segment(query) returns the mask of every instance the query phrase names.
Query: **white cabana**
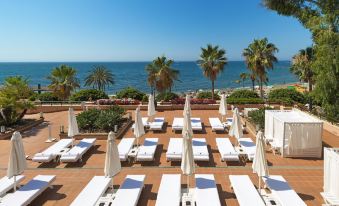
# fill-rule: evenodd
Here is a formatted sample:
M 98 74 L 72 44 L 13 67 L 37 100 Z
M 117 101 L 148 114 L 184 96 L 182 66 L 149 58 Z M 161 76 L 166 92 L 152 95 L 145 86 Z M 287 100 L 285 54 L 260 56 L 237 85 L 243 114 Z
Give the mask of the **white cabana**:
M 297 110 L 265 110 L 265 139 L 270 142 L 273 147 L 280 151 L 281 155 L 284 157 L 313 157 L 320 158 L 322 150 L 322 138 L 323 122 L 307 114 Z
M 225 116 L 227 115 L 227 105 L 226 98 L 225 94 L 222 94 L 221 97 L 219 108 L 219 113 L 222 117 L 222 122 L 224 117 Z
M 24 148 L 22 141 L 22 137 L 20 133 L 21 132 L 14 132 L 11 138 L 11 147 L 8 164 L 7 173 L 8 178 L 14 177 L 14 182 L 16 182 L 16 175 L 17 176 L 23 173 L 26 168 L 26 162 Z M 14 185 L 14 192 L 16 189 L 16 183 Z
M 322 193 L 321 194 L 327 203 L 329 203 L 335 205 L 339 204 L 339 152 L 339 148 L 324 148 L 324 192 Z

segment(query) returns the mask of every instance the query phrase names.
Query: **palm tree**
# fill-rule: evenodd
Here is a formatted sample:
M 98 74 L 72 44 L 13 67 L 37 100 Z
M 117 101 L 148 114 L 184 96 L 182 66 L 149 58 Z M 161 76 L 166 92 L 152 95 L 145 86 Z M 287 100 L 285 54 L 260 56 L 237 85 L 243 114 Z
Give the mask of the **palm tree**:
M 105 66 L 99 65 L 101 66 L 94 66 L 94 68 L 90 71 L 89 75 L 85 78 L 85 86 L 91 86 L 94 88 L 96 88 L 101 91 L 105 91 L 106 87 L 109 87 L 110 85 L 114 85 L 114 76 L 110 70 L 108 70 Z
M 260 93 L 261 97 L 263 97 L 263 83 L 267 83 L 268 80 L 267 75 L 267 70 L 269 69 L 273 69 L 274 63 L 278 61 L 276 57 L 275 58 L 275 53 L 279 51 L 278 50 L 277 48 L 273 43 L 269 43 L 267 38 L 262 38 L 264 39 L 256 39 L 248 46 L 249 47 L 244 49 L 243 54 L 244 57 L 248 68 L 249 69 L 255 74 L 259 81 Z
M 226 53 L 224 49 L 219 49 L 219 47 L 208 44 L 206 48 L 201 48 L 201 52 L 200 59 L 196 62 L 199 64 L 203 71 L 204 76 L 205 76 L 211 80 L 212 86 L 212 99 L 214 99 L 214 83 L 219 73 L 223 71 L 224 67 L 227 63 L 227 57 L 226 59 L 225 53 Z
M 51 75 L 46 78 L 52 82 L 49 86 L 54 92 L 56 96 L 58 96 L 60 99 L 65 100 L 70 96 L 72 91 L 80 87 L 79 81 L 76 77 L 76 75 L 77 71 L 73 68 L 69 66 L 65 65 L 61 65 L 60 67 L 57 67 L 52 70 Z
M 247 78 L 248 78 L 248 74 L 243 72 L 243 73 L 240 74 L 240 78 L 242 81 L 242 87 L 244 87 L 244 83 Z
M 311 65 L 314 59 L 314 54 L 313 49 L 312 47 L 308 47 L 305 49 L 300 50 L 298 54 L 294 55 L 292 58 L 292 65 L 290 69 L 292 73 L 293 73 L 298 76 L 299 80 L 303 81 L 308 83 L 308 89 L 310 93 L 312 90 L 312 86 L 314 82 L 313 77 L 314 74 L 312 70 Z
M 148 73 L 148 83 L 153 91 L 155 89 L 160 92 L 164 92 L 168 90 L 171 91 L 175 81 L 178 81 L 179 71 L 173 68 L 172 67 L 172 63 L 173 65 L 174 61 L 170 59 L 168 59 L 164 56 L 163 56 L 155 58 L 152 63 L 146 66 L 146 70 Z
M 249 75 L 250 80 L 251 78 L 252 86 L 252 91 L 256 90 L 255 89 L 255 82 L 257 79 L 257 78 L 254 72 L 252 70 L 250 74 Z

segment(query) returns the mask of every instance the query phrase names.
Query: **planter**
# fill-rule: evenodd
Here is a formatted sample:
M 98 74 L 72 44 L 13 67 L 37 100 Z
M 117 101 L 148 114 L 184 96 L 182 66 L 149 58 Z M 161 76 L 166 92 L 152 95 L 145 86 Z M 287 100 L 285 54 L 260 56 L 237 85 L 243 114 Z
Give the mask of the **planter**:
M 90 137 L 93 138 L 97 138 L 97 140 L 107 140 L 108 134 L 109 133 L 80 133 L 73 138 L 76 139 L 81 139 Z M 118 130 L 116 134 L 116 138 L 117 138 L 121 139 L 125 134 L 131 126 L 133 122 L 132 121 L 130 117 L 125 124 L 120 128 Z M 67 134 L 68 133 L 60 133 L 59 135 L 60 139 L 69 138 Z
M 30 130 L 34 127 L 42 123 L 43 121 L 44 123 L 44 118 L 40 118 L 40 119 L 35 120 L 31 122 L 29 122 L 25 125 L 20 126 L 13 131 L 8 132 L 4 133 L 0 133 L 0 140 L 8 139 L 11 138 L 12 134 L 16 131 L 20 132 L 20 133 L 24 132 L 28 130 Z

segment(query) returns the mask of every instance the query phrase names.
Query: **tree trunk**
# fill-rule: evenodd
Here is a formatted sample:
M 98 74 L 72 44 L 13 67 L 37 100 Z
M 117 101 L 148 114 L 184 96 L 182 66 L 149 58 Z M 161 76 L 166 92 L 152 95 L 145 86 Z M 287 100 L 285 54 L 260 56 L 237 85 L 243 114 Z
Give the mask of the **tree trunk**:
M 262 99 L 263 97 L 263 82 L 261 78 L 260 80 L 260 95 Z
M 255 80 L 252 79 L 252 89 L 254 92 L 255 88 Z
M 311 95 L 308 95 L 309 107 L 309 111 L 312 111 L 313 108 L 312 99 L 310 96 Z M 312 87 L 312 83 L 310 79 L 308 82 L 308 86 L 309 94 L 312 92 L 313 88 Z
M 214 80 L 212 80 L 212 100 L 214 100 Z

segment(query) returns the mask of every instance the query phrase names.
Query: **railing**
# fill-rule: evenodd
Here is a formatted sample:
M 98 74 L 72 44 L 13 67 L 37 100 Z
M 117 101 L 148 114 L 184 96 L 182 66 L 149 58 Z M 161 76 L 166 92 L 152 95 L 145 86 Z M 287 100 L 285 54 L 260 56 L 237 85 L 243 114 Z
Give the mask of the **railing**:
M 47 105 L 52 106 L 56 106 L 71 105 L 81 105 L 82 103 L 82 101 L 37 101 L 36 100 L 35 105 L 40 106 Z

